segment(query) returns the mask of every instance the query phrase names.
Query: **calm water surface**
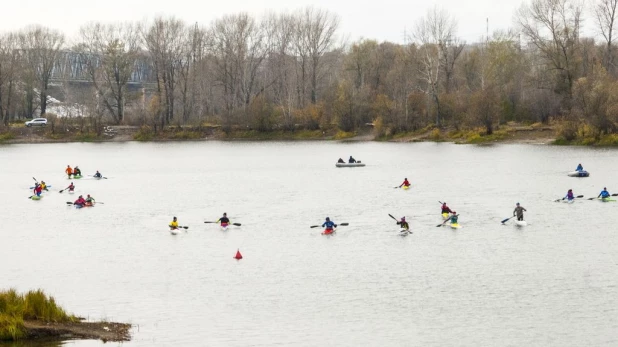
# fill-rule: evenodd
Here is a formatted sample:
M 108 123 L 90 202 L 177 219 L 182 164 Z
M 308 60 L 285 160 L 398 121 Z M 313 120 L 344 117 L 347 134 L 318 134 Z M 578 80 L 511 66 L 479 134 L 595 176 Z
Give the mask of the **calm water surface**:
M 0 146 L 0 208 L 3 224 L 0 233 L 0 288 L 13 287 L 21 291 L 41 287 L 71 312 L 85 317 L 133 323 L 133 340 L 125 346 L 617 346 L 618 340 L 618 203 L 580 200 L 573 204 L 553 203 L 571 187 L 577 195 L 596 196 L 603 187 L 618 193 L 616 150 L 520 145 L 475 146 L 428 143 L 413 144 L 304 142 L 258 143 L 184 142 L 174 143 L 52 144 Z M 85 175 L 100 170 L 109 180 L 75 179 L 78 194 L 91 194 L 104 205 L 78 210 L 65 205 L 77 197 L 57 192 L 69 183 L 63 172 L 67 164 L 80 166 Z M 460 214 L 461 230 L 435 227 L 441 222 L 439 201 L 445 201 Z M 502 226 L 499 221 L 510 216 L 517 201 L 527 209 L 528 227 Z M 351 224 L 328 238 L 308 226 L 322 223 L 324 217 Z M 32 176 L 53 186 L 41 201 L 28 200 Z M 216 220 L 224 211 L 241 226 L 223 232 L 205 220 Z M 388 213 L 409 219 L 414 235 L 401 237 Z M 368 164 L 362 168 L 335 168 L 335 160 L 351 155 Z M 189 231 L 172 237 L 165 227 L 175 215 Z M 592 177 L 581 179 L 565 176 L 581 161 Z M 99 341 L 68 341 L 67 346 L 101 346 Z M 406 177 L 413 183 L 410 190 L 393 189 Z M 238 248 L 244 256 L 240 262 L 232 259 Z

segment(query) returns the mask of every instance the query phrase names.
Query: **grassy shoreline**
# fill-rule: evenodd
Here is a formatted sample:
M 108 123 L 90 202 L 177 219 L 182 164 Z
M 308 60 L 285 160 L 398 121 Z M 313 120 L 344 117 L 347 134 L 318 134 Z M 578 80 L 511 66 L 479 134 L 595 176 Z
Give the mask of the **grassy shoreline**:
M 100 339 L 104 341 L 130 341 L 129 331 L 132 325 L 123 323 L 103 322 L 83 322 L 83 319 L 67 313 L 64 309 L 58 306 L 53 297 L 47 295 L 41 290 L 30 291 L 24 294 L 19 294 L 13 288 L 5 291 L 0 291 L 0 341 L 7 341 L 26 340 L 44 338 L 52 338 L 65 339 L 69 338 Z
M 450 142 L 458 144 L 518 143 L 587 146 L 618 146 L 618 135 L 591 136 L 585 133 L 578 134 L 566 141 L 562 135 L 563 124 L 559 122 L 547 125 L 539 123 L 531 124 L 511 123 L 497 126 L 491 135 L 487 135 L 484 128 L 437 128 L 432 126 L 415 131 L 396 133 L 392 134 L 388 131 L 380 131 L 371 127 L 352 132 L 344 132 L 334 127 L 329 129 L 284 131 L 278 130 L 267 132 L 238 128 L 225 131 L 218 125 L 200 126 L 170 126 L 155 132 L 152 127 L 124 126 L 115 126 L 113 132 L 95 132 L 70 129 L 52 131 L 48 128 L 28 128 L 21 126 L 15 126 L 0 128 L 0 144 L 65 143 L 78 143 L 91 142 L 95 143 L 136 141 L 144 142 L 191 141 L 357 141 L 398 142 Z

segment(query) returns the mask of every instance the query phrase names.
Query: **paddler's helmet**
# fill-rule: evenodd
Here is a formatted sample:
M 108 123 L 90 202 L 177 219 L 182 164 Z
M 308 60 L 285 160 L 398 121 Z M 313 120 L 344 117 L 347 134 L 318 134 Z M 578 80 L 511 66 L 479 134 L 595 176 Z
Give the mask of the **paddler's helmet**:
M 521 204 L 518 202 L 515 204 L 518 206 Z
M 90 194 L 88 194 L 87 197 L 90 197 Z
M 326 217 L 326 220 L 330 220 L 329 217 Z

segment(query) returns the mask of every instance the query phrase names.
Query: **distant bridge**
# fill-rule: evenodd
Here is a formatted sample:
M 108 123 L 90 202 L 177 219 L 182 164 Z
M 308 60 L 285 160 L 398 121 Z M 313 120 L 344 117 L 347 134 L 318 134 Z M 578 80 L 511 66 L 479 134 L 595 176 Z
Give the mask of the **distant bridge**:
M 59 58 L 52 71 L 51 82 L 54 83 L 62 82 L 85 83 L 92 83 L 87 71 L 86 58 L 85 53 L 70 51 L 61 51 Z M 135 62 L 132 74 L 128 82 L 135 87 L 156 83 L 156 74 L 150 58 L 145 52 L 139 56 Z

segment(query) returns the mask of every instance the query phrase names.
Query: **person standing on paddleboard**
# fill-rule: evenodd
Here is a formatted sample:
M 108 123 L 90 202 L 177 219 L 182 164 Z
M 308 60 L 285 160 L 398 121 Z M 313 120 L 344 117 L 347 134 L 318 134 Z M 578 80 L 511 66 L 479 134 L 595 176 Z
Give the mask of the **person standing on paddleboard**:
M 608 198 L 612 195 L 607 191 L 607 189 L 605 186 L 602 192 L 599 194 L 597 198 Z
M 218 223 L 220 222 L 221 226 L 221 227 L 225 227 L 229 225 L 230 221 L 228 218 L 226 213 L 223 213 L 223 215 L 220 219 L 215 222 Z
M 527 213 L 527 210 L 523 207 L 521 206 L 519 202 L 515 204 L 517 205 L 516 206 L 513 212 L 513 216 L 517 216 L 517 220 L 519 221 L 523 221 L 524 220 L 524 216 L 523 212 L 526 211 Z
M 173 217 L 173 221 L 169 224 L 170 229 L 174 230 L 177 229 L 178 229 L 178 224 L 177 217 Z
M 396 222 L 397 224 L 401 226 L 402 229 L 409 230 L 409 225 L 406 221 L 405 217 L 406 216 L 402 217 L 400 221 Z
M 69 179 L 70 179 L 72 174 L 73 174 L 73 169 L 69 166 L 71 165 L 67 165 L 67 169 L 65 171 L 67 174 Z
M 405 177 L 403 182 L 399 187 L 405 186 L 408 187 L 410 186 L 410 184 L 407 178 L 406 179 Z
M 331 221 L 329 217 L 326 217 L 326 221 L 321 225 L 326 228 L 325 232 L 328 233 L 332 233 L 333 231 L 337 226 L 333 221 Z

